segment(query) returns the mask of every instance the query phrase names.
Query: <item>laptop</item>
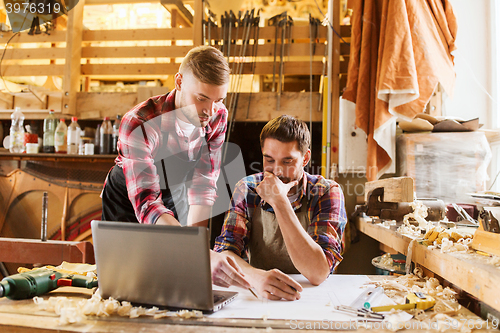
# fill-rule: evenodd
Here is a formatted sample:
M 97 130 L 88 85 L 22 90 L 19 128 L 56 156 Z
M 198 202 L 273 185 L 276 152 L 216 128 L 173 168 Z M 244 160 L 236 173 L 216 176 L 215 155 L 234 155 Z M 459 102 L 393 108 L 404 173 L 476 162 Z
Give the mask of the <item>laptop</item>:
M 213 290 L 211 278 L 208 229 L 201 227 L 186 227 L 92 220 L 91 224 L 99 287 L 102 298 L 112 297 L 121 301 L 127 301 L 139 305 L 148 305 L 171 309 L 194 309 L 209 313 L 217 311 L 236 298 L 237 292 Z

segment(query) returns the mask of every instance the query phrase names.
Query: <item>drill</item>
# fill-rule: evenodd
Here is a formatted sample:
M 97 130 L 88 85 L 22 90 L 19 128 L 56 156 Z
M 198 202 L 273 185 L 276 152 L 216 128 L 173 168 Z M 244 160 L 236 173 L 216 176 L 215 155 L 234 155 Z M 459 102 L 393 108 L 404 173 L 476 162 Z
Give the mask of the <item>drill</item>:
M 90 289 L 97 286 L 97 280 L 89 277 L 70 274 L 66 274 L 53 270 L 43 268 L 27 272 L 13 275 L 4 278 L 0 283 L 0 297 L 6 296 L 7 298 L 15 300 L 26 299 L 42 295 L 61 286 L 67 286 L 84 287 Z

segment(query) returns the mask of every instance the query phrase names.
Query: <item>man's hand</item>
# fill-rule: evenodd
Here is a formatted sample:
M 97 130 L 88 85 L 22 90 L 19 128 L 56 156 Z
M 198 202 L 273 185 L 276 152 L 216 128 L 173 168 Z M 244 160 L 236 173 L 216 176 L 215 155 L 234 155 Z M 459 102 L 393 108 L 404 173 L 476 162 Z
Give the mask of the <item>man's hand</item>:
M 216 285 L 223 287 L 228 287 L 232 285 L 246 289 L 251 287 L 250 283 L 245 279 L 243 272 L 239 266 L 234 259 L 230 256 L 224 253 L 219 253 L 212 250 L 210 252 L 211 266 L 212 278 L 212 282 Z
M 290 189 L 297 185 L 298 181 L 294 180 L 289 183 L 285 184 L 275 175 L 271 173 L 266 171 L 264 173 L 264 177 L 260 184 L 256 187 L 256 191 L 259 196 L 265 201 L 269 203 L 272 207 L 280 200 L 285 200 Z
M 300 299 L 300 292 L 303 290 L 300 284 L 279 270 L 277 269 L 266 271 L 258 269 L 254 269 L 252 273 L 252 283 L 255 288 L 262 297 L 272 300 L 276 300 L 285 299 L 291 301 Z

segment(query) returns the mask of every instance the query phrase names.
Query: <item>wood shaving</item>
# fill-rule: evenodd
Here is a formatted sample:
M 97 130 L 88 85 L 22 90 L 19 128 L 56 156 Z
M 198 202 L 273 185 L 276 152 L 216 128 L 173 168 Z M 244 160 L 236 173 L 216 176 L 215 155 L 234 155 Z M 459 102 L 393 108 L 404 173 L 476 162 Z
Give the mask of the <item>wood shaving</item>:
M 406 214 L 403 219 L 404 224 L 408 223 L 409 225 L 409 220 L 412 219 L 418 222 L 418 226 L 420 229 L 427 230 L 429 225 L 432 225 L 424 219 L 426 218 L 428 214 L 427 210 L 428 208 L 420 201 L 416 200 L 409 205 L 413 208 L 413 212 L 411 213 Z
M 443 238 L 441 244 L 441 251 L 442 253 L 451 252 L 464 252 L 468 250 L 469 246 L 472 242 L 472 238 L 462 238 L 460 239 L 455 243 L 447 238 Z
M 500 257 L 498 256 L 493 255 L 490 259 L 487 260 L 487 263 L 495 266 L 500 267 Z
M 413 238 L 417 238 L 421 236 L 422 234 L 422 229 L 418 226 L 411 225 L 408 221 L 404 221 L 402 225 L 398 227 L 397 232 L 402 234 L 407 235 Z
M 123 317 L 136 318 L 142 316 L 149 316 L 158 319 L 166 317 L 176 317 L 184 319 L 197 318 L 203 318 L 203 312 L 194 310 L 182 310 L 175 312 L 164 310 L 160 310 L 156 307 L 148 308 L 132 306 L 130 302 L 123 301 L 121 302 L 112 298 L 104 299 L 100 296 L 99 292 L 95 292 L 90 299 L 79 300 L 66 297 L 49 297 L 47 301 L 40 297 L 33 297 L 34 303 L 42 310 L 53 312 L 60 316 L 59 323 L 61 325 L 78 323 L 84 320 L 86 316 L 109 317 L 107 316 L 118 315 Z
M 39 269 L 47 269 L 57 271 L 63 274 L 74 275 L 79 275 L 89 277 L 96 279 L 97 278 L 96 271 L 96 265 L 84 264 L 78 264 L 70 263 L 63 261 L 61 265 L 57 266 L 52 266 L 50 265 L 31 269 L 23 267 L 20 267 L 17 269 L 18 273 L 24 273 L 32 271 Z
M 429 319 L 430 313 L 434 316 L 437 314 L 457 315 L 461 307 L 455 298 L 456 292 L 449 287 L 443 288 L 443 287 L 436 278 L 420 277 L 414 274 L 409 274 L 397 277 L 396 279 L 377 281 L 373 282 L 372 284 L 383 287 L 385 294 L 398 304 L 404 304 L 406 295 L 411 292 L 422 292 L 431 296 L 436 300 L 436 304 L 432 310 L 426 312 L 414 310 L 414 314 L 417 320 Z

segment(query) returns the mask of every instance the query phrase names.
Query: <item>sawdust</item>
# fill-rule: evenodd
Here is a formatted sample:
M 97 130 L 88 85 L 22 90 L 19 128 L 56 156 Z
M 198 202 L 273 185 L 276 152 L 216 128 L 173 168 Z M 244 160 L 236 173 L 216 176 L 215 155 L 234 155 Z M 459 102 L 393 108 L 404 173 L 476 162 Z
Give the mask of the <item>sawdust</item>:
M 65 297 L 50 297 L 46 300 L 40 297 L 33 297 L 34 303 L 38 305 L 39 309 L 57 314 L 59 317 L 59 324 L 64 325 L 78 323 L 82 322 L 87 316 L 106 317 L 116 315 L 124 317 L 135 318 L 142 316 L 152 317 L 156 319 L 167 317 L 175 317 L 184 319 L 195 318 L 203 318 L 203 312 L 194 310 L 181 310 L 177 312 L 164 310 L 160 310 L 156 307 L 148 308 L 131 306 L 131 303 L 124 301 L 120 302 L 112 298 L 102 299 L 98 291 L 89 299 L 77 300 L 77 299 Z

